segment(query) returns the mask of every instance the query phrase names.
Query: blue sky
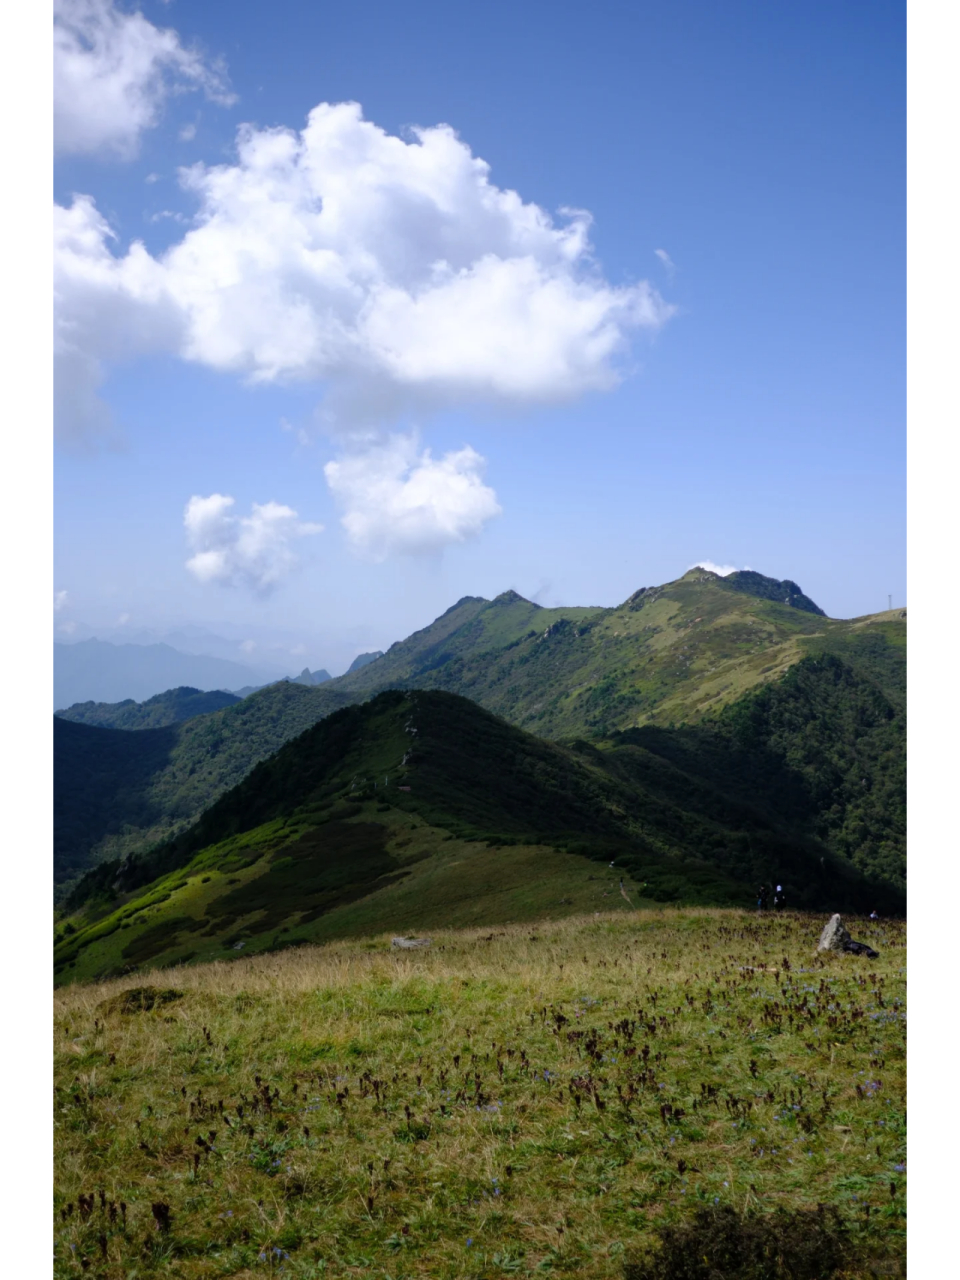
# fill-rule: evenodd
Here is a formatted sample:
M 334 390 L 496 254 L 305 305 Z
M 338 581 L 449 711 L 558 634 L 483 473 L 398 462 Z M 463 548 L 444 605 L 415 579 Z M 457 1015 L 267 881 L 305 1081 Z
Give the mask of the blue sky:
M 56 485 L 56 623 L 61 638 L 199 624 L 229 636 L 250 659 L 341 670 L 358 650 L 388 646 L 468 594 L 491 596 L 509 587 L 544 603 L 613 604 L 702 560 L 793 578 L 833 616 L 853 616 L 905 602 L 904 496 L 905 162 L 904 10 L 902 4 L 487 4 L 483 6 L 144 3 L 139 26 L 101 0 L 61 2 L 56 198 L 65 212 L 59 301 L 64 347 Z M 363 120 L 329 109 L 307 138 L 299 133 L 318 104 L 360 103 Z M 124 84 L 104 79 L 97 52 L 128 59 Z M 303 274 L 335 250 L 338 286 Z M 314 233 L 319 208 L 343 211 L 335 232 Z M 445 123 L 457 136 L 413 133 Z M 485 186 L 471 159 L 489 164 Z M 252 125 L 240 154 L 236 130 Z

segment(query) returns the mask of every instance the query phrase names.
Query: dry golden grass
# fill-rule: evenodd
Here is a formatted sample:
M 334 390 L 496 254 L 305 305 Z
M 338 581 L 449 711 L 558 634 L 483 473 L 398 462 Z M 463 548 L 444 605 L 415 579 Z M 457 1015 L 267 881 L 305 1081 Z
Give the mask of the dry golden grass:
M 862 1257 L 896 1262 L 903 1250 L 905 929 L 900 922 L 854 923 L 851 931 L 880 950 L 879 960 L 813 956 L 822 919 L 716 910 L 663 910 L 434 933 L 431 949 L 390 951 L 388 939 L 360 940 L 62 989 L 55 994 L 56 1110 L 56 1275 L 113 1278 L 290 1276 L 463 1277 L 557 1272 L 587 1277 L 619 1277 L 626 1254 L 650 1241 L 654 1226 L 713 1202 L 764 1209 L 835 1203 L 853 1225 Z M 145 983 L 182 992 L 181 999 L 126 1014 L 107 1003 Z

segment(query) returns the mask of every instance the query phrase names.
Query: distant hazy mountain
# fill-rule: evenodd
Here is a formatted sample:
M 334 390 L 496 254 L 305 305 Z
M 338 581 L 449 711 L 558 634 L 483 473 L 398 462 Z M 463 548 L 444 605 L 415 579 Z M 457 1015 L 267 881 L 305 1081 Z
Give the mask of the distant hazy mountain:
M 306 666 L 299 676 L 290 678 L 292 682 L 310 686 L 318 685 L 327 682 L 332 678 L 328 672 L 324 669 L 320 669 L 311 673 Z
M 383 656 L 383 651 L 372 651 L 374 652 L 365 653 L 358 655 L 348 669 L 347 674 L 357 671 Z
M 90 701 L 75 704 L 67 709 L 54 713 L 61 718 L 98 727 L 129 730 L 156 728 L 182 722 L 195 716 L 219 710 L 240 700 L 238 695 L 222 690 L 204 692 L 188 686 L 172 689 L 139 703 L 130 698 L 116 704 Z
M 333 679 L 324 668 L 311 672 L 305 667 L 298 677 L 283 676 L 278 680 L 271 680 L 269 684 L 287 683 L 298 684 L 307 687 L 314 687 L 325 683 Z M 232 691 L 238 698 L 245 698 L 268 685 L 247 685 Z
M 116 703 L 129 699 L 140 702 L 177 687 L 188 686 L 201 690 L 232 689 L 251 684 L 262 685 L 271 682 L 271 675 L 236 662 L 208 656 L 185 654 L 166 644 L 139 645 L 129 644 L 118 645 L 92 638 L 75 644 L 55 643 L 54 648 L 54 705 L 58 710 L 85 701 Z

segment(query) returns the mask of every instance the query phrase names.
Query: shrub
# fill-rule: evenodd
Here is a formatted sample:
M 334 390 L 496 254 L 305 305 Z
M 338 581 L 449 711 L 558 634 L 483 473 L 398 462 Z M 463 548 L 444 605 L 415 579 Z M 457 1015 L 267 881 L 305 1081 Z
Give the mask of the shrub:
M 117 1013 L 132 1013 L 151 1010 L 155 1007 L 164 1005 L 182 998 L 184 992 L 169 988 L 163 989 L 152 986 L 146 986 L 128 989 L 101 1003 L 98 1007 L 104 1014 Z
M 659 1228 L 659 1249 L 650 1258 L 626 1261 L 623 1272 L 624 1280 L 829 1280 L 845 1262 L 849 1247 L 847 1229 L 835 1208 L 821 1206 L 814 1210 L 778 1210 L 772 1214 L 740 1213 L 728 1206 L 701 1209 L 686 1223 Z

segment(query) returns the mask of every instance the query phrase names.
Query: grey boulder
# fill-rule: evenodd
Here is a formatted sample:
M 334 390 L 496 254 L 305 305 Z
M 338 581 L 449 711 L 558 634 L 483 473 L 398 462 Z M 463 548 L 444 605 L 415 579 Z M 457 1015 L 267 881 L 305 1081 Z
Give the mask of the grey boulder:
M 391 944 L 393 948 L 402 949 L 411 949 L 431 946 L 431 939 L 427 938 L 418 938 L 394 937 Z
M 869 958 L 878 958 L 878 953 L 866 944 L 855 941 L 846 929 L 839 914 L 834 914 L 823 929 L 817 947 L 817 951 L 835 950 L 852 954 L 865 955 Z

